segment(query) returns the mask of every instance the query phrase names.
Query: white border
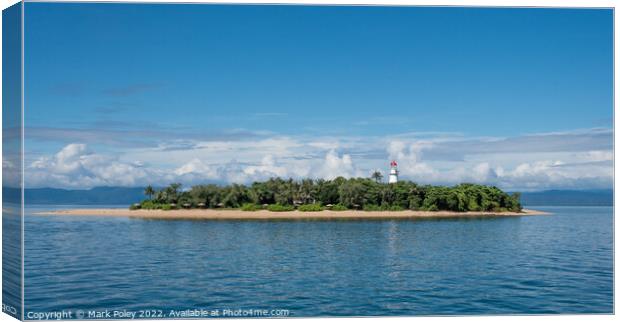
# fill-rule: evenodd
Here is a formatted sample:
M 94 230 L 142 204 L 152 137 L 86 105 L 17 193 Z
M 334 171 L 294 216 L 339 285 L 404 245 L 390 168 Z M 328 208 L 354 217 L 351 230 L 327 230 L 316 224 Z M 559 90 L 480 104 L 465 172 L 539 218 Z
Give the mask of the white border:
M 585 1 L 579 0 L 446 0 L 441 1 L 423 0 L 408 1 L 398 0 L 293 0 L 286 1 L 268 0 L 230 0 L 224 1 L 212 0 L 208 1 L 168 0 L 159 0 L 137 1 L 133 0 L 121 1 L 75 0 L 63 0 L 58 2 L 98 2 L 149 3 L 200 3 L 223 4 L 278 4 L 321 5 L 363 5 L 428 6 L 458 6 L 513 7 L 561 7 L 616 8 L 618 1 L 602 0 Z M 559 315 L 537 316 L 475 316 L 451 317 L 380 317 L 362 318 L 367 321 L 402 320 L 429 321 L 525 321 L 610 321 L 615 319 L 613 315 Z M 617 104 L 617 97 L 615 93 L 618 89 L 618 85 L 615 79 L 618 67 L 615 63 L 618 51 L 618 26 L 615 22 L 615 12 L 614 14 L 614 129 L 616 128 L 615 108 Z M 23 135 L 24 73 L 23 59 L 24 41 L 24 10 L 22 6 L 22 150 L 24 146 Z M 615 292 L 617 284 L 618 262 L 614 252 L 614 311 L 618 312 L 618 305 Z M 618 170 L 615 166 L 616 152 L 614 148 L 614 205 L 618 199 L 618 193 L 615 188 L 615 180 Z M 18 1 L 4 0 L 2 4 L 2 9 L 7 8 Z M 356 321 L 361 318 L 338 318 L 338 321 Z M 304 318 L 305 321 L 319 321 L 327 318 Z M 614 220 L 614 247 L 615 245 L 615 232 L 619 226 L 618 222 Z M 614 130 L 614 143 L 614 147 L 619 134 Z M 2 314 L 0 320 L 7 320 L 8 315 Z M 22 217 L 22 254 L 23 250 L 23 215 Z M 227 319 L 227 321 L 248 321 L 240 319 Z M 39 0 L 24 0 L 28 2 L 44 2 Z M 23 287 L 22 290 L 22 315 L 24 310 L 23 303 Z M 22 284 L 23 282 L 23 256 L 22 258 Z M 0 45 L 1 41 L 1 17 L 0 19 Z M 23 190 L 22 192 L 22 215 L 23 213 Z M 22 186 L 23 186 L 24 175 L 22 170 Z M 3 118 L 0 112 L 0 125 Z M 617 209 L 614 207 L 614 219 Z M 3 145 L 0 140 L 0 150 Z M 0 172 L 0 181 L 3 176 Z M 22 169 L 24 165 L 22 157 Z M 0 277 L 0 288 L 2 282 Z M 0 203 L 2 198 L 0 193 Z M 0 52 L 0 61 L 2 56 Z M 2 96 L 0 92 L 0 101 Z

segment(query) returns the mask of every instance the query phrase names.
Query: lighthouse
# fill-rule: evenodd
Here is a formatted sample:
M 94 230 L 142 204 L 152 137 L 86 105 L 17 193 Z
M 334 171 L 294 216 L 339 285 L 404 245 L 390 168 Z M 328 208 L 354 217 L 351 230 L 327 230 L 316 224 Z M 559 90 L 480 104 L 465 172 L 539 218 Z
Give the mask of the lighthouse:
M 398 174 L 397 163 L 394 159 L 390 164 L 390 170 L 388 183 L 397 183 L 398 181 Z

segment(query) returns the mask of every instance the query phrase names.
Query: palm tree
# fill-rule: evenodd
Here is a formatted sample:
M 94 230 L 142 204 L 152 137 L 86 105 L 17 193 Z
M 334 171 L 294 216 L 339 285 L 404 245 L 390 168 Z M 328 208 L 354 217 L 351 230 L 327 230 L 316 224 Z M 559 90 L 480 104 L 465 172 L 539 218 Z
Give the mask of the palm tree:
M 179 196 L 180 188 L 182 187 L 181 183 L 173 183 L 164 189 L 164 190 L 166 197 L 166 203 L 177 203 Z
M 155 191 L 151 185 L 148 185 L 144 190 L 144 194 L 149 197 L 149 200 L 152 200 L 152 197 L 155 193 Z
M 303 179 L 299 185 L 299 196 L 304 204 L 313 203 L 315 203 L 315 198 L 316 188 L 313 180 L 311 179 Z
M 179 191 L 182 186 L 182 184 L 180 183 L 173 183 L 169 186 L 175 194 L 178 194 Z
M 375 180 L 378 184 L 383 178 L 383 176 L 381 172 L 377 170 L 376 170 L 371 174 L 371 178 Z

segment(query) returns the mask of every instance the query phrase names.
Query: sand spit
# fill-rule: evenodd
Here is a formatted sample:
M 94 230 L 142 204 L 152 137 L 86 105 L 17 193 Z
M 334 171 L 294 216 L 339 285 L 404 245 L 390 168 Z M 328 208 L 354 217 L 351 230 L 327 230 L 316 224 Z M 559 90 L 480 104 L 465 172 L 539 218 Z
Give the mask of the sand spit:
M 400 211 L 357 211 L 353 210 L 341 211 L 299 212 L 301 211 L 273 212 L 265 210 L 253 211 L 204 209 L 162 210 L 139 210 L 117 209 L 71 209 L 36 213 L 38 215 L 96 216 L 123 217 L 150 219 L 183 219 L 206 220 L 293 220 L 340 219 L 397 219 L 420 218 L 465 217 L 484 217 L 546 215 L 546 212 L 525 209 L 521 212 L 484 212 L 414 211 L 410 210 Z

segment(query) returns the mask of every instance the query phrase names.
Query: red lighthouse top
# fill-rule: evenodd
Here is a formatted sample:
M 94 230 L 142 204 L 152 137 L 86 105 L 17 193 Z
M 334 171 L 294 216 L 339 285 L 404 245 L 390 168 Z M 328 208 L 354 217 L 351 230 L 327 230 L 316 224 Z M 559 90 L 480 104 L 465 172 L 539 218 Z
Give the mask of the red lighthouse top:
M 390 164 L 391 167 L 396 167 L 397 166 L 397 162 L 394 160 L 392 160 Z

